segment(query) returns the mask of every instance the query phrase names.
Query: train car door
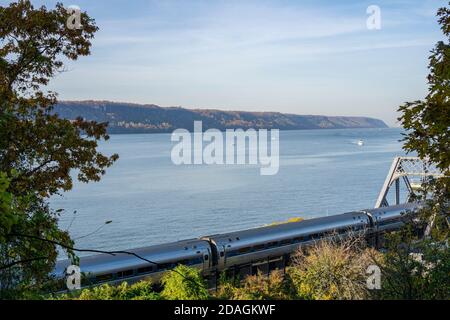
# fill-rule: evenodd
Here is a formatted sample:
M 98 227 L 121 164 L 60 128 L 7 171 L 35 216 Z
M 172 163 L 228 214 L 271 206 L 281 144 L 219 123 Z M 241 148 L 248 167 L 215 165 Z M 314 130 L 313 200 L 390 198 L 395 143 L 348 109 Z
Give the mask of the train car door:
M 226 253 L 225 246 L 221 245 L 216 247 L 218 247 L 218 266 L 219 270 L 221 270 L 225 268 L 226 262 Z
M 211 248 L 208 248 L 204 251 L 203 256 L 203 270 L 210 270 L 212 267 L 212 263 L 213 259 L 211 250 L 209 249 Z

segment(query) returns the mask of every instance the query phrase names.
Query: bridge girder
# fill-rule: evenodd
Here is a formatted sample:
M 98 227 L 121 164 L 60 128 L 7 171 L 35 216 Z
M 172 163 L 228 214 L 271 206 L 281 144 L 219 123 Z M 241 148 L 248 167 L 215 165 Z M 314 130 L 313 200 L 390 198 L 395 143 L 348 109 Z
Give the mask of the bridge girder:
M 375 208 L 389 206 L 387 199 L 391 187 L 395 184 L 395 198 L 396 204 L 400 204 L 400 181 L 403 180 L 408 192 L 408 198 L 413 194 L 413 188 L 411 180 L 419 178 L 423 181 L 426 177 L 434 177 L 438 178 L 443 176 L 439 169 L 418 157 L 396 157 L 393 161 L 389 172 L 375 204 Z

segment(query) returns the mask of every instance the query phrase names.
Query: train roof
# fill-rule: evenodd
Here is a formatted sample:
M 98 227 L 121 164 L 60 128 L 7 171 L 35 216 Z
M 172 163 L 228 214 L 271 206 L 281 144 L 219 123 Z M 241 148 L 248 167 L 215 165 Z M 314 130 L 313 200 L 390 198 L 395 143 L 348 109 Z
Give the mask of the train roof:
M 204 237 L 202 239 L 208 239 L 214 242 L 218 245 L 223 245 L 229 247 L 243 247 L 250 244 L 256 244 L 265 242 L 283 240 L 281 239 L 299 236 L 306 234 L 318 233 L 343 228 L 351 228 L 352 226 L 363 225 L 369 226 L 369 218 L 366 214 L 374 211 L 387 213 L 395 212 L 397 213 L 417 208 L 417 204 L 412 203 L 410 204 L 393 206 L 388 208 L 372 209 L 351 212 L 329 216 L 310 219 L 297 222 L 290 222 L 282 224 L 261 227 L 240 231 L 231 232 L 223 234 L 216 234 Z
M 110 270 L 112 272 L 129 268 L 138 268 L 142 266 L 147 266 L 150 264 L 142 259 L 126 252 L 133 253 L 147 260 L 158 263 L 163 263 L 178 258 L 182 259 L 191 257 L 200 254 L 197 252 L 203 253 L 204 249 L 209 247 L 207 241 L 196 239 L 189 239 L 175 242 L 150 246 L 137 248 L 126 250 L 122 253 L 118 253 L 113 255 L 104 253 L 82 257 L 80 259 L 80 267 L 82 272 L 93 273 L 100 271 Z M 60 275 L 64 273 L 66 268 L 71 264 L 69 259 L 57 261 L 53 274 Z
M 422 204 L 415 202 L 410 202 L 412 203 L 407 203 L 398 205 L 394 205 L 387 207 L 381 207 L 372 209 L 364 210 L 364 211 L 369 213 L 372 214 L 380 213 L 393 212 L 403 212 L 416 210 L 422 206 Z
M 261 227 L 240 231 L 232 232 L 224 234 L 217 234 L 204 237 L 204 239 L 209 239 L 213 241 L 217 244 L 236 246 L 243 246 L 252 243 L 256 244 L 273 240 L 280 238 L 288 238 L 298 235 L 322 232 L 329 230 L 338 229 L 344 227 L 351 227 L 354 225 L 368 224 L 368 219 L 366 215 L 363 211 L 356 211 L 342 214 L 305 220 L 298 222 L 290 222 L 282 224 Z

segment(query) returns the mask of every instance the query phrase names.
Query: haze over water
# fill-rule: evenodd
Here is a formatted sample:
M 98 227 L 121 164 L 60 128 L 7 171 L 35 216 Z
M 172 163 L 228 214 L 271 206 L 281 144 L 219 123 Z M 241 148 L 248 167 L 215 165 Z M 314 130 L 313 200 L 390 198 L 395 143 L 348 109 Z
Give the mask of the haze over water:
M 280 168 L 278 174 L 271 176 L 261 176 L 257 165 L 185 165 L 177 166 L 172 163 L 170 153 L 173 145 L 168 134 L 144 134 L 112 135 L 109 141 L 101 144 L 100 150 L 107 154 L 118 153 L 121 157 L 107 172 L 101 182 L 86 184 L 75 182 L 74 189 L 63 196 L 52 198 L 53 209 L 64 208 L 60 223 L 63 228 L 68 228 L 75 239 L 77 248 L 109 250 L 126 249 L 260 226 L 294 217 L 308 218 L 336 214 L 373 207 L 394 157 L 403 154 L 400 129 L 359 129 L 280 131 Z M 90 234 L 109 220 L 113 221 L 91 235 Z M 365 146 L 357 146 L 358 139 L 364 139 Z

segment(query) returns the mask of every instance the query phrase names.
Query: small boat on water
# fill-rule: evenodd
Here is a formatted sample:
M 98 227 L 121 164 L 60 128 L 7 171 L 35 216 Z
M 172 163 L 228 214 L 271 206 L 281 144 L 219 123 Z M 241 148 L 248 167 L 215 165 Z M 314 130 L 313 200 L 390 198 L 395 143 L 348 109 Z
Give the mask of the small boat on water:
M 357 142 L 358 146 L 363 146 L 364 145 L 364 141 L 361 139 Z

